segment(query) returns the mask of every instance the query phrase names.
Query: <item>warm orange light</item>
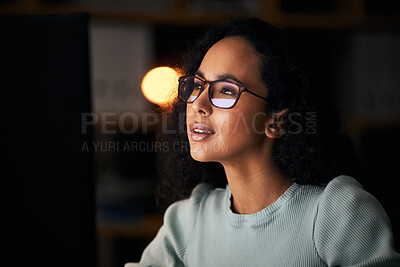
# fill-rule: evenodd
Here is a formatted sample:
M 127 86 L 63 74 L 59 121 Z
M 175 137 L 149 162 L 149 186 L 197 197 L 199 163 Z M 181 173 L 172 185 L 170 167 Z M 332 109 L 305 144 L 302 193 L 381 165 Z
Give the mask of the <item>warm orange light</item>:
M 177 96 L 178 80 L 179 76 L 177 72 L 173 69 L 168 67 L 158 67 L 149 71 L 144 77 L 141 85 L 144 96 L 150 101 L 156 104 L 161 105 L 166 104 L 170 102 Z

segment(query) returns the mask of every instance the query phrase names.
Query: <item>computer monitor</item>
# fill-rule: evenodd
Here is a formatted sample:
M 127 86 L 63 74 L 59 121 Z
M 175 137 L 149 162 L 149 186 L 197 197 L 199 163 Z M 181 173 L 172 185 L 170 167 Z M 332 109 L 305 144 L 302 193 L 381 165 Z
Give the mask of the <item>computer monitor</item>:
M 1 266 L 60 266 L 88 267 L 96 265 L 95 202 L 92 152 L 81 148 L 92 140 L 92 131 L 82 133 L 82 113 L 91 112 L 88 30 L 89 17 L 84 14 L 71 14 L 69 15 L 45 15 L 10 17 L 0 17 L 0 80 L 1 142 L 2 164 L 0 177 L 1 241 L 2 245 L 0 261 Z

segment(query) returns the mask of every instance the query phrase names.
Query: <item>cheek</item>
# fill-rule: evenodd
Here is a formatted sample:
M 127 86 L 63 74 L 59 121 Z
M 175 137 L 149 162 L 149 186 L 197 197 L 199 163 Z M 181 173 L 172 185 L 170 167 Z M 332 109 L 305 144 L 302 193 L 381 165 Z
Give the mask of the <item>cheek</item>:
M 192 109 L 191 109 L 189 104 L 187 104 L 186 107 L 186 116 L 185 116 L 187 133 L 189 134 L 189 125 L 193 120 L 193 118 Z
M 189 104 L 186 104 L 186 121 L 188 121 L 188 117 L 190 116 L 190 111 Z
M 238 112 L 231 114 L 225 118 L 222 129 L 222 133 L 232 139 L 237 139 L 249 137 L 256 135 L 264 134 L 265 124 L 266 118 L 265 113 L 261 112 Z

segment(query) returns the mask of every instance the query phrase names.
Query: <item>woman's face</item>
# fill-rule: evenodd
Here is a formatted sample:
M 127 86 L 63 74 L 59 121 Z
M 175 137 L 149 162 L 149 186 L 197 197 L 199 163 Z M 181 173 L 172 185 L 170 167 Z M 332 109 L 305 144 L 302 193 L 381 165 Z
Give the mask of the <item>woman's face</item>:
M 247 92 L 243 92 L 235 106 L 230 109 L 222 109 L 212 106 L 208 98 L 208 84 L 205 89 L 193 103 L 187 105 L 187 131 L 189 139 L 191 155 L 195 160 L 204 162 L 209 161 L 216 161 L 222 163 L 234 159 L 239 159 L 249 153 L 257 152 L 260 148 L 260 144 L 266 137 L 264 133 L 266 119 L 265 110 L 265 101 Z M 224 79 L 228 81 L 237 82 L 256 94 L 266 97 L 267 90 L 259 74 L 260 67 L 262 63 L 261 55 L 244 39 L 240 37 L 229 37 L 221 40 L 211 47 L 204 57 L 196 75 L 208 81 Z

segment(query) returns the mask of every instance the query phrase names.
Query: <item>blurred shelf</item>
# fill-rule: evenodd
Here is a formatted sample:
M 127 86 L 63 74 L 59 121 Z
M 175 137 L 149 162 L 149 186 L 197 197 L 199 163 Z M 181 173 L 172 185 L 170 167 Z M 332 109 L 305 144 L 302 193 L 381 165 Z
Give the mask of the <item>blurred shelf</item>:
M 155 237 L 158 231 L 162 225 L 163 219 L 162 214 L 150 214 L 141 220 L 137 222 L 131 222 L 133 223 L 125 222 L 121 222 L 109 223 L 99 222 L 97 227 L 98 237 L 102 239 L 130 238 L 136 238 L 151 239 Z
M 21 0 L 17 1 L 0 3 L 0 15 L 5 16 L 40 14 L 89 13 L 93 19 L 125 21 L 131 21 L 140 23 L 157 24 L 190 25 L 209 25 L 219 23 L 243 14 L 249 14 L 266 20 L 280 27 L 313 27 L 324 28 L 377 27 L 399 28 L 400 24 L 400 17 L 396 9 L 391 13 L 383 15 L 382 12 L 374 14 L 367 12 L 366 7 L 370 1 L 364 0 L 344 0 L 330 1 L 334 7 L 329 12 L 323 11 L 305 12 L 297 13 L 292 11 L 287 13 L 282 7 L 282 0 L 267 0 L 251 1 L 260 8 L 245 8 L 233 5 L 227 5 L 226 8 L 192 8 L 193 1 L 177 0 L 166 0 L 166 4 L 161 8 L 156 8 L 136 6 L 104 6 L 103 7 L 91 5 L 86 7 L 78 1 L 74 1 L 73 4 L 46 4 L 39 0 Z M 199 5 L 202 1 L 194 1 Z M 307 1 L 309 7 L 312 1 Z M 234 3 L 242 3 L 239 1 L 234 1 Z M 209 3 L 213 1 L 203 1 Z

